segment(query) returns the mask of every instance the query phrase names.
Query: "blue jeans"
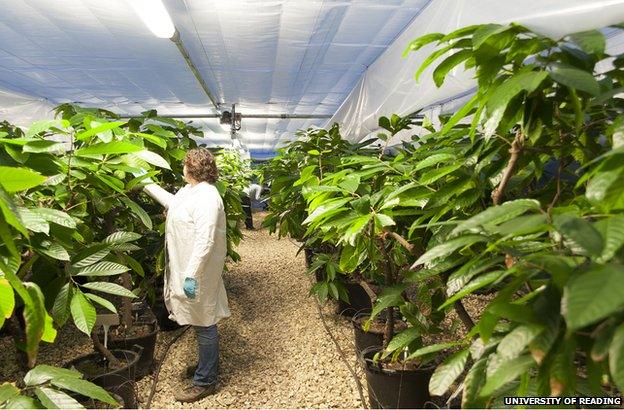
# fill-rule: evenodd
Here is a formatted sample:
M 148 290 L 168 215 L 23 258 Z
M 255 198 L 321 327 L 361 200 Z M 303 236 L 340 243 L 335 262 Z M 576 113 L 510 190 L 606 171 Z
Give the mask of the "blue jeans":
M 199 356 L 198 366 L 193 378 L 194 384 L 198 386 L 206 386 L 217 382 L 218 374 L 219 352 L 219 339 L 216 324 L 208 327 L 194 326 L 198 342 Z

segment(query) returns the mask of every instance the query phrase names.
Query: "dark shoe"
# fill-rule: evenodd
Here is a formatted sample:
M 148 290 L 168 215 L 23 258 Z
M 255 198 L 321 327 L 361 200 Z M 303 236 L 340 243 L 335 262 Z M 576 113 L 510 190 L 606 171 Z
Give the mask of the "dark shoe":
M 184 375 L 188 378 L 192 379 L 193 378 L 196 371 L 198 365 L 197 364 L 193 364 L 186 367 Z
M 213 383 L 207 386 L 198 386 L 194 385 L 187 387 L 181 392 L 175 393 L 175 399 L 180 402 L 195 402 L 215 393 L 216 389 L 216 384 Z

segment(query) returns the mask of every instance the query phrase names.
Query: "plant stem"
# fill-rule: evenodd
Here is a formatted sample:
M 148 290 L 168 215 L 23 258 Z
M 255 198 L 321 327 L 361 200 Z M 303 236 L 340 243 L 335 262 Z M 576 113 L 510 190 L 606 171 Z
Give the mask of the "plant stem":
M 105 347 L 99 340 L 97 335 L 95 331 L 92 331 L 91 337 L 95 350 L 102 354 L 108 361 L 111 366 L 115 368 L 119 368 L 121 364 L 117 358 L 112 354 L 110 350 Z
M 471 318 L 467 311 L 460 300 L 454 303 L 454 309 L 460 319 L 468 331 L 469 331 L 475 326 L 474 322 Z
M 398 242 L 406 249 L 411 253 L 413 253 L 415 247 L 399 234 L 395 232 L 391 231 L 388 231 L 388 234 L 391 236 Z
M 499 205 L 503 197 L 505 189 L 515 170 L 519 158 L 523 148 L 524 135 L 520 129 L 513 140 L 509 151 L 511 155 L 501 181 L 496 189 L 492 193 L 492 198 L 494 205 Z
M 380 248 L 384 257 L 384 262 L 385 282 L 386 287 L 391 287 L 394 283 L 393 267 L 392 260 L 388 252 L 385 247 L 385 242 L 382 240 L 379 241 Z M 384 335 L 383 348 L 385 349 L 388 345 L 394 334 L 394 308 L 395 307 L 391 306 L 385 309 L 387 314 Z

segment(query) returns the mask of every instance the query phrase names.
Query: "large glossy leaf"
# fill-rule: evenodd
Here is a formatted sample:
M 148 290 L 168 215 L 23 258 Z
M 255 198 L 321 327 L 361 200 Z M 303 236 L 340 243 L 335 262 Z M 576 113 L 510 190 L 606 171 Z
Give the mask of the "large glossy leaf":
M 89 293 L 84 293 L 85 297 L 97 303 L 107 309 L 113 313 L 117 313 L 117 310 L 115 306 L 109 301 L 97 295 Z
M 82 141 L 87 139 L 92 136 L 120 127 L 122 125 L 126 124 L 126 121 L 116 121 L 112 122 L 108 122 L 100 124 L 94 127 L 82 132 L 77 134 L 75 138 Z
M 34 366 L 38 352 L 39 342 L 41 341 L 44 331 L 46 316 L 44 297 L 38 285 L 26 282 L 24 285 L 30 297 L 29 301 L 25 303 L 23 316 L 25 321 L 26 344 L 25 349 L 29 362 L 29 366 Z
M 603 239 L 599 232 L 593 227 L 591 223 L 583 219 L 570 214 L 557 215 L 552 219 L 556 228 L 564 237 L 582 250 L 585 254 L 597 257 L 601 255 L 603 250 Z
M 110 253 L 110 244 L 97 244 L 85 249 L 81 251 L 72 258 L 72 268 L 80 268 L 84 267 L 89 266 L 101 260 L 105 257 Z
M 313 210 L 313 211 L 303 222 L 303 224 L 308 224 L 318 220 L 328 213 L 341 207 L 347 203 L 350 202 L 351 198 L 343 198 L 339 199 L 328 201 L 322 205 Z
M 425 356 L 442 351 L 455 347 L 459 343 L 455 342 L 448 343 L 440 343 L 426 346 L 417 350 L 410 354 L 406 360 L 407 361 L 413 360 L 417 358 Z
M 342 238 L 343 241 L 353 246 L 355 245 L 355 240 L 360 234 L 363 229 L 367 226 L 373 215 L 369 214 L 367 215 L 361 216 L 354 220 L 346 230 Z
M 621 324 L 614 333 L 609 350 L 609 369 L 612 379 L 620 390 L 623 391 L 624 387 L 624 324 Z
M 618 310 L 624 305 L 624 267 L 620 265 L 610 264 L 593 266 L 581 273 L 566 286 L 562 300 L 562 312 L 570 329 L 579 329 L 606 317 Z
M 485 125 L 485 135 L 488 139 L 496 130 L 510 101 L 519 94 L 524 91 L 530 93 L 537 89 L 548 75 L 545 71 L 528 71 L 515 74 L 500 85 L 493 91 L 487 101 L 487 105 L 488 119 Z
M 122 202 L 129 207 L 133 214 L 135 214 L 147 228 L 151 230 L 153 228 L 151 219 L 145 210 L 140 206 L 133 201 L 128 198 L 121 198 Z
M 147 150 L 143 150 L 132 154 L 143 160 L 150 164 L 154 165 L 158 167 L 167 169 L 171 169 L 169 163 L 161 156 L 153 152 Z
M 0 166 L 0 184 L 4 190 L 10 193 L 15 192 L 24 191 L 39 185 L 43 183 L 46 179 L 46 177 L 30 169 L 26 168 L 14 167 Z
M 549 76 L 555 81 L 570 88 L 586 92 L 594 96 L 598 95 L 600 91 L 600 87 L 593 75 L 586 71 L 570 67 L 555 66 L 552 71 L 549 71 Z
M 476 290 L 480 289 L 493 283 L 505 276 L 508 272 L 501 270 L 497 270 L 481 275 L 474 279 L 465 286 L 459 291 L 453 295 L 448 299 L 438 308 L 440 310 L 452 304 L 456 301 L 469 294 L 470 294 Z
M 72 275 L 79 276 L 108 276 L 120 274 L 128 271 L 130 269 L 125 266 L 118 263 L 106 261 L 101 261 L 103 262 L 98 262 L 92 265 L 81 268 L 75 273 Z
M 388 344 L 384 353 L 384 356 L 386 356 L 393 352 L 394 352 L 407 346 L 422 335 L 422 330 L 418 328 L 414 327 L 410 327 L 395 335 L 392 339 Z
M 35 213 L 45 220 L 52 223 L 69 228 L 76 228 L 76 223 L 72 217 L 66 213 L 62 211 L 54 209 L 46 208 L 34 208 L 30 210 Z
M 145 148 L 125 141 L 112 141 L 107 143 L 99 143 L 95 144 L 82 148 L 78 149 L 75 153 L 75 155 L 80 156 L 105 155 L 108 154 L 122 154 L 133 153 L 141 151 Z
M 531 357 L 527 355 L 503 362 L 492 375 L 488 377 L 485 384 L 481 390 L 480 395 L 482 397 L 487 397 L 493 394 L 497 390 L 506 384 L 514 380 L 529 369 L 535 363 Z
M 468 371 L 464 380 L 464 388 L 462 394 L 462 408 L 483 408 L 485 407 L 479 398 L 479 392 L 484 384 L 486 379 L 486 372 L 488 357 L 485 355 L 477 360 Z
M 69 317 L 70 313 L 70 303 L 73 294 L 73 290 L 68 282 L 64 285 L 63 285 L 57 294 L 52 308 L 52 316 L 54 320 L 59 326 L 63 326 Z
M 134 241 L 139 239 L 143 236 L 134 232 L 118 231 L 108 236 L 103 242 L 113 244 L 119 244 Z
M 487 237 L 480 235 L 466 235 L 445 242 L 430 249 L 426 252 L 414 263 L 413 268 L 419 265 L 428 263 L 438 258 L 448 256 L 456 250 L 473 244 L 487 240 Z
M 29 371 L 24 377 L 24 383 L 30 387 L 43 384 L 55 378 L 61 377 L 72 378 L 82 378 L 82 374 L 75 370 L 57 367 L 44 364 L 40 364 Z
M 36 387 L 35 392 L 36 396 L 47 409 L 83 409 L 84 407 L 72 397 L 61 391 L 46 387 Z
M 29 236 L 28 232 L 21 222 L 18 209 L 13 202 L 9 195 L 0 184 L 0 210 L 5 219 L 8 224 L 12 226 L 16 229 L 26 237 L 28 238 Z
M 437 87 L 440 87 L 443 83 L 446 77 L 451 70 L 472 56 L 473 56 L 473 52 L 470 50 L 461 50 L 448 57 L 439 64 L 436 68 L 433 73 L 433 78 L 435 83 Z
M 578 45 L 581 49 L 587 53 L 592 54 L 600 54 L 604 53 L 606 41 L 604 35 L 600 31 L 596 30 L 591 30 L 573 34 L 569 36 L 572 41 Z
M 59 388 L 75 392 L 87 397 L 92 398 L 114 405 L 119 405 L 108 392 L 101 387 L 94 384 L 88 381 L 71 377 L 59 377 L 51 380 L 51 383 L 55 386 Z
M 37 249 L 40 253 L 44 254 L 52 258 L 63 261 L 70 261 L 70 255 L 64 247 L 57 243 L 53 243 L 46 247 L 42 247 Z
M 114 283 L 106 282 L 89 282 L 82 285 L 82 287 L 106 293 L 133 298 L 137 297 L 133 292 L 121 286 Z
M 72 316 L 76 327 L 84 333 L 90 335 L 96 320 L 96 311 L 92 304 L 86 299 L 82 292 L 75 292 L 71 300 L 70 307 Z
M 414 168 L 414 172 L 437 164 L 444 161 L 453 160 L 457 158 L 454 154 L 444 153 L 439 153 L 441 154 L 436 154 L 429 156 L 422 160 L 418 162 Z
M 498 355 L 503 359 L 513 359 L 519 356 L 527 346 L 532 341 L 544 330 L 544 327 L 540 325 L 527 324 L 518 326 L 504 337 L 500 342 L 497 348 Z
M 15 297 L 13 289 L 9 282 L 5 278 L 1 277 L 0 280 L 0 328 L 4 320 L 9 318 L 12 314 L 15 306 Z
M 616 215 L 605 219 L 601 220 L 594 224 L 594 226 L 602 235 L 604 239 L 604 247 L 601 255 L 597 261 L 603 263 L 609 261 L 622 246 L 624 246 L 624 216 L 620 215 Z
M 448 358 L 439 366 L 436 369 L 431 377 L 429 384 L 429 391 L 431 395 L 440 396 L 446 393 L 446 392 L 463 371 L 470 353 L 468 349 L 464 349 L 454 354 Z
M 380 313 L 385 309 L 392 306 L 399 306 L 404 300 L 402 296 L 402 292 L 406 290 L 404 285 L 396 285 L 382 290 L 382 292 L 378 296 L 372 311 L 370 318 L 372 320 Z
M 42 233 L 49 234 L 49 224 L 47 220 L 37 213 L 30 210 L 30 209 L 23 207 L 18 208 L 20 218 L 25 227 L 29 230 L 33 232 L 38 232 Z
M 531 199 L 519 199 L 506 202 L 500 205 L 490 207 L 469 219 L 458 224 L 452 232 L 453 235 L 487 225 L 496 225 L 512 219 L 529 211 L 537 211 L 541 208 L 539 201 Z
M 12 384 L 7 382 L 4 382 L 0 387 L 0 405 L 2 405 L 7 401 L 19 395 L 20 391 L 19 389 Z

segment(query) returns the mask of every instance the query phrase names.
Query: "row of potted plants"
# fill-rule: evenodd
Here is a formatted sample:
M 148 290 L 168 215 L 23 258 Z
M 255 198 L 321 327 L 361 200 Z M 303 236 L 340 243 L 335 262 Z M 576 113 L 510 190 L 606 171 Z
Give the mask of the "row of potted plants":
M 400 131 L 412 128 L 415 120 L 396 116 L 379 119 L 381 150 L 366 142 L 357 146 L 343 140 L 338 129 L 305 131 L 302 140 L 282 150 L 267 170 L 267 177 L 279 183 L 272 193 L 268 226 L 303 242 L 311 252 L 322 252 L 311 260 L 311 270 L 322 273 L 311 291 L 324 300 L 327 296 L 352 302 L 345 283 L 355 280 L 375 303 L 365 317 L 354 320 L 356 331 L 379 334 L 368 342 L 358 338 L 357 347 L 373 346 L 363 350 L 372 407 L 422 407 L 431 395 L 459 399 L 463 407 L 496 407 L 504 395 L 572 396 L 616 394 L 624 385 L 623 294 L 620 288 L 624 260 L 622 128 L 622 58 L 605 53 L 605 37 L 598 31 L 578 33 L 556 40 L 541 36 L 521 26 L 488 24 L 463 28 L 449 34 L 433 33 L 410 42 L 405 54 L 428 47 L 433 51 L 417 72 L 417 78 L 431 66 L 434 82 L 440 87 L 451 70 L 472 69 L 479 84 L 473 97 L 462 107 L 434 128 L 428 120 L 421 121 L 418 135 L 389 151 L 387 145 Z M 448 341 L 447 316 L 460 321 L 466 331 Z M 479 310 L 468 313 L 464 305 L 465 300 L 478 300 Z
M 0 247 L 0 326 L 7 329 L 24 355 L 23 368 L 34 368 L 40 341 L 53 343 L 57 333 L 70 319 L 78 329 L 92 338 L 96 352 L 66 365 L 78 370 L 81 378 L 62 369 L 43 367 L 53 376 L 39 383 L 30 384 L 28 375 L 23 384 L 25 396 L 14 385 L 4 384 L 1 388 L 8 394 L 0 399 L 10 407 L 18 400 L 37 400 L 45 406 L 53 404 L 63 407 L 73 399 L 55 387 L 100 400 L 104 397 L 99 389 L 96 396 L 86 394 L 93 391 L 82 387 L 89 379 L 118 396 L 128 408 L 135 406 L 133 382 L 151 371 L 158 327 L 157 319 L 145 303 L 131 303 L 136 297 L 162 307 L 159 299 L 164 259 L 163 251 L 164 215 L 140 190 L 141 181 L 148 176 L 174 192 L 183 183 L 181 166 L 186 150 L 197 145 L 191 136 L 201 136 L 201 132 L 190 124 L 159 117 L 152 110 L 134 118 L 122 120 L 113 113 L 100 109 L 90 109 L 64 104 L 57 108 L 57 120 L 36 122 L 25 131 L 5 122 L 0 126 L 0 236 L 2 240 Z M 224 166 L 218 188 L 223 195 L 227 216 L 228 255 L 235 260 L 240 259 L 234 248 L 242 236 L 238 223 L 243 217 L 240 193 L 249 177 L 244 171 L 248 165 L 235 153 L 221 151 L 216 154 L 219 162 L 226 156 L 230 169 Z M 55 386 L 56 374 L 67 374 L 68 386 Z M 53 389 L 46 402 L 40 393 L 41 389 Z M 146 176 L 135 177 L 134 172 L 148 169 Z M 114 324 L 104 332 L 97 324 Z M 159 319 L 166 325 L 164 311 Z M 115 401 L 107 396 L 108 404 Z

